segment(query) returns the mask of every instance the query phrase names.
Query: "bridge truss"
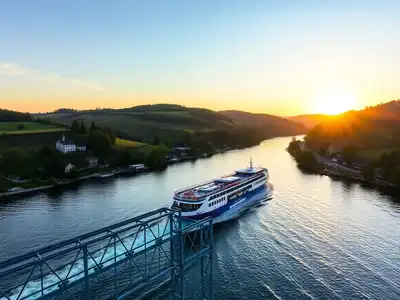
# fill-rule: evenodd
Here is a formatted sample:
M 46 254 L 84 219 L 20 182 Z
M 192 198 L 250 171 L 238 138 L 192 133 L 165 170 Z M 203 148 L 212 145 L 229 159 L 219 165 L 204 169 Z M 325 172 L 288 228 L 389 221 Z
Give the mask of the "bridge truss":
M 133 299 L 140 297 L 163 299 L 213 299 L 212 280 L 213 227 L 211 218 L 193 222 L 183 221 L 179 211 L 163 208 L 158 210 L 106 227 L 87 234 L 36 250 L 0 263 L 0 300 L 45 299 Z

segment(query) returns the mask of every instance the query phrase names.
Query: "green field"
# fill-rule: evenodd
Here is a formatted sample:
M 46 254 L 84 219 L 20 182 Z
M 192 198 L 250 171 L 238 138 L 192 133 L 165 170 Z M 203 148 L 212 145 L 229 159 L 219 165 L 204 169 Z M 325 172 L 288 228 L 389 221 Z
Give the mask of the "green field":
M 116 144 L 117 148 L 122 149 L 130 149 L 137 148 L 145 146 L 149 145 L 148 144 L 134 141 L 126 140 L 118 138 L 116 138 Z
M 13 135 L 33 134 L 42 133 L 55 132 L 66 131 L 66 128 L 63 128 L 52 125 L 43 124 L 32 122 L 0 122 L 0 134 Z

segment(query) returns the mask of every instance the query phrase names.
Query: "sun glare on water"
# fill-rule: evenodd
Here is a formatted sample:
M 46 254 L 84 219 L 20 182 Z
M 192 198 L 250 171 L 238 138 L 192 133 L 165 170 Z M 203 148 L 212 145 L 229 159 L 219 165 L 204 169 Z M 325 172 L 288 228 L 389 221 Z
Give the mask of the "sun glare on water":
M 315 111 L 318 113 L 333 115 L 339 114 L 350 110 L 354 109 L 356 104 L 356 98 L 354 94 L 349 91 L 343 90 L 328 90 L 321 93 L 316 97 L 315 102 Z

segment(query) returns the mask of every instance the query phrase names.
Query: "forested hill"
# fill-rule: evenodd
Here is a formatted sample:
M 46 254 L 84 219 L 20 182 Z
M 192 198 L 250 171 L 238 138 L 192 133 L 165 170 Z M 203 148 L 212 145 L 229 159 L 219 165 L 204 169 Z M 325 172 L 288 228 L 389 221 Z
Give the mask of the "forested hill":
M 257 124 L 231 117 L 228 113 L 223 113 L 201 108 L 192 108 L 171 104 L 157 104 L 155 105 L 144 105 L 121 109 L 101 109 L 81 111 L 66 109 L 61 109 L 53 113 L 39 116 L 43 118 L 47 118 L 55 122 L 70 125 L 73 120 L 82 121 L 88 125 L 94 122 L 102 127 L 108 127 L 115 131 L 119 137 L 126 139 L 152 143 L 157 140 L 168 145 L 180 144 L 184 143 L 189 145 L 199 140 L 211 142 L 215 147 L 232 146 L 247 146 L 256 144 L 266 138 L 270 137 L 286 135 L 290 136 L 306 132 L 303 126 L 279 117 L 270 116 L 271 121 Z
M 339 148 L 348 145 L 353 145 L 363 149 L 400 149 L 400 101 L 394 101 L 382 104 L 359 111 L 350 111 L 332 118 L 328 121 L 321 123 L 307 133 L 307 143 L 312 147 L 318 148 L 324 145 L 332 145 Z
M 32 120 L 32 116 L 28 113 L 23 113 L 9 110 L 1 109 L 0 110 L 0 122 L 19 122 L 30 121 Z
M 280 136 L 290 136 L 302 134 L 305 134 L 307 130 L 305 126 L 297 122 L 292 121 L 285 118 L 279 117 L 273 115 L 265 114 L 257 114 L 240 111 L 230 110 L 226 111 L 221 111 L 220 113 L 230 118 L 236 122 L 252 128 L 265 138 L 268 138 Z
M 368 107 L 362 111 L 359 113 L 361 113 L 365 116 L 366 116 L 383 119 L 392 120 L 400 120 L 400 100 L 396 100 L 389 102 L 377 105 L 377 106 Z

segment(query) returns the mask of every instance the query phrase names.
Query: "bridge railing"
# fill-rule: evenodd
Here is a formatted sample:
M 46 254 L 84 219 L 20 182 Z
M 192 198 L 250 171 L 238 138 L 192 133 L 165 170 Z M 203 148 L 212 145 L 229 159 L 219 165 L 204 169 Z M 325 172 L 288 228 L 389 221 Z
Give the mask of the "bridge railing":
M 63 298 L 68 299 L 108 299 L 110 295 L 114 298 L 125 296 L 139 291 L 139 287 L 149 286 L 154 283 L 172 279 L 185 272 L 182 266 L 187 262 L 183 260 L 190 255 L 195 258 L 183 245 L 190 230 L 196 230 L 201 229 L 201 237 L 212 228 L 212 221 L 207 220 L 191 225 L 184 229 L 180 212 L 166 208 L 162 208 L 153 212 L 112 225 L 81 236 L 48 246 L 0 263 L 0 299 L 16 300 L 25 299 Z M 211 251 L 213 246 L 200 246 L 201 250 Z M 175 284 L 180 280 L 174 280 Z

